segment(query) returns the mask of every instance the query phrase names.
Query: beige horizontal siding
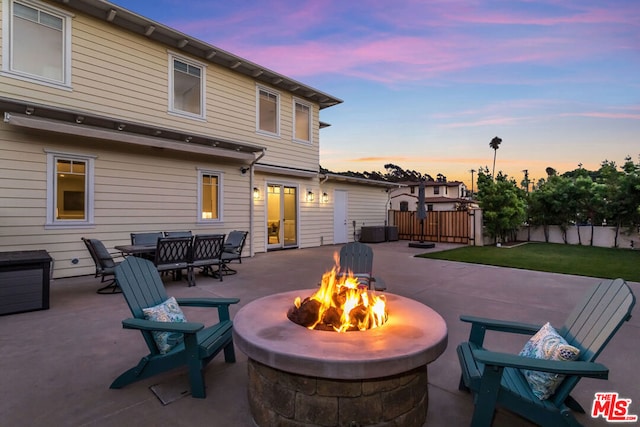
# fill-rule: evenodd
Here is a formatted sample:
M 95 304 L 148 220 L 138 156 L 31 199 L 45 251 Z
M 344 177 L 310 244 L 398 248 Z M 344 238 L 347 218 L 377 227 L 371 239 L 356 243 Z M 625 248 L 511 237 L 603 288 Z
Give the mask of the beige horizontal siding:
M 0 84 L 8 88 L 5 96 L 91 113 L 178 129 L 187 132 L 202 133 L 223 138 L 227 138 L 267 147 L 267 155 L 262 159 L 263 163 L 316 170 L 319 162 L 318 135 L 318 106 L 313 106 L 313 131 L 311 144 L 293 143 L 293 121 L 292 94 L 280 90 L 280 120 L 281 134 L 279 138 L 267 137 L 256 132 L 256 82 L 251 78 L 211 63 L 206 64 L 206 80 L 207 84 L 206 103 L 207 116 L 205 122 L 168 114 L 168 52 L 171 48 L 137 35 L 128 33 L 105 22 L 87 17 L 75 11 L 72 26 L 72 92 L 0 76 Z
M 0 186 L 3 190 L 0 199 L 0 251 L 46 249 L 54 259 L 54 277 L 93 273 L 93 264 L 80 237 L 94 237 L 103 240 L 107 248 L 130 242 L 130 233 L 149 231 L 190 230 L 194 233 L 227 233 L 234 229 L 249 230 L 248 202 L 250 195 L 248 177 L 241 175 L 238 165 L 230 164 L 208 157 L 202 157 L 196 160 L 159 150 L 146 150 L 136 149 L 126 152 L 103 141 L 53 135 L 46 137 L 40 133 L 18 135 L 9 125 L 1 124 L 0 139 L 3 143 L 0 153 Z M 45 228 L 46 178 L 46 149 L 95 156 L 95 225 L 84 228 Z M 222 172 L 223 176 L 224 204 L 223 221 L 218 223 L 197 224 L 197 171 L 198 167 Z M 70 262 L 75 257 L 80 261 L 76 266 Z

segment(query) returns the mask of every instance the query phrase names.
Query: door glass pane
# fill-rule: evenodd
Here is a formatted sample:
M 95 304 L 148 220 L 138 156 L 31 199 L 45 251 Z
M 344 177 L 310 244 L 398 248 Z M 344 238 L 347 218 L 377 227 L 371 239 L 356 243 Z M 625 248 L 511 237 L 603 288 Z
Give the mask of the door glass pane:
M 283 193 L 284 201 L 284 216 L 283 214 L 284 222 L 284 245 L 286 246 L 297 245 L 297 202 L 296 187 L 284 187 L 284 195 Z
M 268 245 L 276 245 L 281 243 L 280 234 L 280 229 L 281 187 L 274 185 L 268 185 L 267 202 L 267 227 Z

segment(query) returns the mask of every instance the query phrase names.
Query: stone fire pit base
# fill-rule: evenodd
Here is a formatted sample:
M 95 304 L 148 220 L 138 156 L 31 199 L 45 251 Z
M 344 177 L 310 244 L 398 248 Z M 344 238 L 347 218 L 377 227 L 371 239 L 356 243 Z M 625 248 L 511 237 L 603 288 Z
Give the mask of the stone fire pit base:
M 341 426 L 350 427 L 372 425 L 379 427 L 421 427 L 426 417 L 428 404 L 427 371 L 426 365 L 403 373 L 379 378 L 355 380 L 329 379 L 295 374 L 279 370 L 249 359 L 248 363 L 249 379 L 248 394 L 251 410 L 255 423 L 259 426 Z

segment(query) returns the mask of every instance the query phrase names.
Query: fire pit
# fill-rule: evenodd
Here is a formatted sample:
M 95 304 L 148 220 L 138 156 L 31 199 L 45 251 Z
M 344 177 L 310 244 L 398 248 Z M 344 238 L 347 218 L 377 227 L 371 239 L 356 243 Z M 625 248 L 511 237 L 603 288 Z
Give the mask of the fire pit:
M 292 291 L 265 297 L 252 302 L 243 307 L 234 317 L 234 339 L 237 347 L 249 357 L 249 378 L 248 395 L 253 419 L 258 426 L 289 425 L 312 426 L 356 426 L 363 425 L 390 426 L 423 426 L 428 406 L 427 381 L 427 365 L 443 353 L 447 345 L 447 327 L 441 316 L 430 308 L 416 301 L 385 292 L 389 318 L 383 325 L 369 330 L 343 333 L 308 329 L 288 319 L 287 313 L 296 297 L 313 294 L 316 289 Z

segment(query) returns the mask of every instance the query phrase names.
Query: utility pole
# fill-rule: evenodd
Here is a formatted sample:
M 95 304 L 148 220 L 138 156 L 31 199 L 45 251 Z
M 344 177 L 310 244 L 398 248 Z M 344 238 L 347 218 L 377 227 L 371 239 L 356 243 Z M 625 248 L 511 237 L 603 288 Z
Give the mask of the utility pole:
M 524 171 L 523 169 L 524 175 L 524 181 L 526 188 L 526 192 L 528 195 L 529 191 L 529 182 L 528 171 L 526 168 Z
M 473 201 L 474 189 L 474 172 L 475 174 L 476 170 L 472 169 L 468 172 L 471 172 L 471 181 L 472 185 L 471 194 L 471 198 Z

